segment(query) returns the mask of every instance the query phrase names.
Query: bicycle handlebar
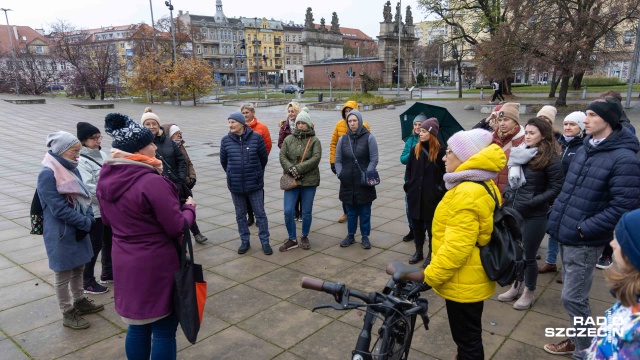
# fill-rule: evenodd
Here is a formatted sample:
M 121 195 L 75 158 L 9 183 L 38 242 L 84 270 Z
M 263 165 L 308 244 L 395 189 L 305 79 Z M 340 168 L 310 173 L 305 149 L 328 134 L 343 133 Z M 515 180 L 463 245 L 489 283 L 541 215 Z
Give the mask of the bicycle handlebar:
M 336 300 L 341 299 L 343 292 L 347 289 L 345 285 L 341 283 L 327 282 L 319 279 L 307 277 L 302 277 L 302 288 L 325 292 L 333 296 Z M 363 301 L 368 304 L 373 303 L 373 300 L 366 294 L 362 292 L 352 289 L 348 289 L 348 295 L 355 297 Z

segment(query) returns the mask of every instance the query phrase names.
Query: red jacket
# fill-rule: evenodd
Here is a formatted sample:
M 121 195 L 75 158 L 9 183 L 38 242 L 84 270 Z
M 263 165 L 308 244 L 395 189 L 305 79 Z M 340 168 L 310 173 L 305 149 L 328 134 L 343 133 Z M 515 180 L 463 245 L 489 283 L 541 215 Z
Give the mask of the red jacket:
M 251 123 L 247 123 L 247 125 L 251 127 L 253 131 L 257 132 L 259 134 L 263 137 L 267 151 L 267 154 L 269 154 L 271 150 L 272 146 L 272 141 L 268 127 L 263 123 L 259 122 L 257 117 L 254 117 L 253 121 Z

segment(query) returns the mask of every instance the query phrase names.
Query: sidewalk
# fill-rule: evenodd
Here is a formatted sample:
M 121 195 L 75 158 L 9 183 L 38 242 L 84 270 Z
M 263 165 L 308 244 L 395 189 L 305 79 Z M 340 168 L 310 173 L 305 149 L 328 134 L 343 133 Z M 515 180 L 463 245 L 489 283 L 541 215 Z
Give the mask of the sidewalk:
M 364 250 L 357 244 L 348 248 L 339 248 L 338 243 L 346 234 L 346 224 L 335 223 L 342 212 L 337 196 L 338 182 L 329 169 L 329 142 L 334 125 L 340 116 L 338 111 L 310 111 L 322 144 L 321 181 L 314 203 L 310 251 L 299 249 L 266 257 L 260 250 L 256 227 L 252 225 L 252 248 L 245 256 L 235 253 L 239 244 L 234 211 L 218 157 L 220 140 L 228 131 L 227 116 L 233 109 L 219 105 L 191 107 L 151 106 L 162 122 L 175 122 L 182 128 L 188 150 L 198 175 L 194 196 L 198 204 L 197 214 L 199 227 L 210 240 L 203 245 L 195 244 L 195 260 L 203 265 L 209 286 L 203 327 L 195 345 L 190 345 L 178 329 L 178 359 L 344 359 L 350 356 L 362 323 L 362 313 L 358 311 L 342 312 L 325 309 L 313 314 L 310 310 L 313 306 L 333 302 L 329 295 L 301 289 L 300 282 L 302 275 L 343 282 L 362 291 L 381 290 L 388 278 L 383 269 L 393 260 L 407 261 L 413 251 L 413 244 L 400 241 L 407 231 L 402 185 L 404 169 L 399 160 L 403 145 L 400 135 L 399 117 L 413 102 L 392 110 L 369 111 L 363 114 L 379 144 L 380 152 L 378 198 L 373 204 L 372 217 L 371 250 Z M 45 149 L 45 137 L 50 132 L 64 130 L 75 134 L 77 121 L 88 121 L 102 129 L 104 116 L 113 111 L 124 113 L 138 120 L 147 105 L 127 102 L 116 103 L 115 110 L 87 110 L 70 105 L 84 101 L 48 98 L 45 105 L 14 105 L 0 100 L 5 139 L 0 145 L 0 291 L 0 359 L 124 359 L 125 326 L 113 308 L 113 291 L 90 298 L 107 306 L 104 312 L 85 316 L 91 323 L 90 329 L 79 331 L 63 328 L 53 288 L 53 272 L 49 270 L 42 237 L 29 235 L 29 208 Z M 544 274 L 538 278 L 537 301 L 529 311 L 517 311 L 493 298 L 485 302 L 483 323 L 486 359 L 559 359 L 542 351 L 543 344 L 562 340 L 544 337 L 544 327 L 567 327 L 568 319 L 560 300 L 561 285 L 555 283 L 555 274 Z M 417 328 L 410 359 L 453 359 L 455 352 L 443 300 L 429 292 L 430 331 Z M 275 250 L 286 238 L 282 207 L 283 196 L 277 184 L 281 173 L 277 147 L 274 143 L 265 174 L 265 205 L 270 225 L 271 243 Z M 602 278 L 604 272 L 597 270 L 591 296 L 593 316 L 602 316 L 613 301 Z M 257 108 L 256 116 L 269 126 L 273 139 L 277 138 L 279 120 L 285 118 L 285 107 Z M 466 129 L 483 117 L 479 112 L 461 110 L 465 104 L 442 101 L 433 104 L 447 107 Z M 104 132 L 103 146 L 108 150 L 112 139 Z M 637 110 L 631 120 L 638 127 Z M 0 95 L 0 99 L 16 98 L 10 95 Z M 498 287 L 496 295 L 507 289 Z

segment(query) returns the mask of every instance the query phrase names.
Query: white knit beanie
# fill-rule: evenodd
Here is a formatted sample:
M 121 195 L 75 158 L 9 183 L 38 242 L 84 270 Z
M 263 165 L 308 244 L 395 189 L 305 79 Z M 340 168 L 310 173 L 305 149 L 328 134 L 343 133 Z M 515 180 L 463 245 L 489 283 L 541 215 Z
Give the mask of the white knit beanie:
M 492 140 L 492 133 L 489 132 L 483 129 L 473 129 L 466 131 L 460 131 L 454 134 L 448 139 L 447 144 L 450 150 L 463 162 L 467 160 L 472 156 L 491 144 Z
M 171 137 L 177 132 L 181 131 L 179 127 L 177 125 L 173 124 L 169 129 L 169 136 Z
M 563 124 L 567 122 L 571 122 L 575 123 L 580 127 L 581 131 L 584 131 L 585 127 L 584 122 L 585 117 L 586 119 L 586 114 L 580 111 L 576 111 L 571 113 L 566 116 L 563 122 Z

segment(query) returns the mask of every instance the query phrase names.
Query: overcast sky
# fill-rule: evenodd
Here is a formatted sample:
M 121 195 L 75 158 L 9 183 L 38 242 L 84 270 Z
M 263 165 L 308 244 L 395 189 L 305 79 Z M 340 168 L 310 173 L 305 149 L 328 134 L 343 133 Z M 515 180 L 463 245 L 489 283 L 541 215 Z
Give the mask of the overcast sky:
M 103 26 L 120 25 L 143 22 L 151 23 L 149 0 L 0 0 L 0 7 L 12 9 L 8 14 L 10 24 L 29 26 L 33 28 L 43 28 L 48 31 L 56 20 L 61 19 L 68 21 L 77 28 L 95 28 Z M 328 25 L 331 21 L 332 12 L 337 12 L 341 26 L 360 29 L 373 38 L 379 34 L 379 24 L 383 19 L 383 7 L 386 0 L 322 0 L 318 1 L 272 0 L 223 0 L 223 9 L 226 17 L 266 17 L 270 19 L 290 21 L 300 24 L 304 23 L 306 8 L 311 6 L 316 24 L 323 16 Z M 215 15 L 215 0 L 173 0 L 175 17 L 179 9 L 197 15 Z M 402 0 L 402 13 L 404 18 L 406 6 L 411 6 L 414 22 L 425 20 L 425 14 L 417 9 L 417 0 Z M 169 15 L 169 10 L 164 4 L 164 0 L 152 0 L 154 20 Z M 397 0 L 391 2 L 394 10 Z M 0 23 L 7 24 L 3 17 Z

